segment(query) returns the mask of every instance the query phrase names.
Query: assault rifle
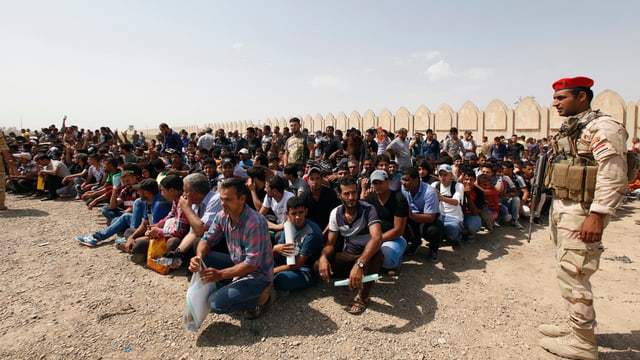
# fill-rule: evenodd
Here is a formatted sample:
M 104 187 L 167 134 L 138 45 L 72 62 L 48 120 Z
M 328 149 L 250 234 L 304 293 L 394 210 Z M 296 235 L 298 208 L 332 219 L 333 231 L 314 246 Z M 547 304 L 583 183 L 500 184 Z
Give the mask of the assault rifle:
M 536 210 L 542 194 L 544 185 L 544 178 L 545 180 L 548 153 L 543 151 L 538 154 L 536 161 L 535 170 L 534 181 L 532 185 L 532 193 L 530 205 L 530 218 L 527 238 L 529 243 L 531 240 L 532 226 L 537 213 Z

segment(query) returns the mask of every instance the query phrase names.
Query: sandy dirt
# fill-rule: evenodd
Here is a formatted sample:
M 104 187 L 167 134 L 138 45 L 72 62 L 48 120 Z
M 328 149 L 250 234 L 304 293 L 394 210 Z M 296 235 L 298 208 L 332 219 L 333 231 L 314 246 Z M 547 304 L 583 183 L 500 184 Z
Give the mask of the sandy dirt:
M 323 284 L 304 292 L 291 294 L 272 303 L 265 314 L 255 321 L 245 320 L 239 315 L 209 315 L 197 334 L 184 331 L 181 319 L 188 282 L 183 269 L 164 277 L 142 266 L 135 265 L 109 241 L 93 250 L 76 243 L 75 236 L 88 234 L 105 226 L 98 209 L 89 212 L 83 203 L 69 200 L 43 202 L 8 194 L 9 211 L 0 212 L 0 240 L 2 247 L 0 266 L 0 359 L 251 359 L 255 358 L 280 359 L 555 359 L 536 344 L 540 337 L 535 327 L 544 322 L 562 322 L 566 315 L 554 276 L 553 251 L 547 227 L 535 226 L 532 242 L 527 244 L 525 233 L 510 227 L 503 227 L 490 234 L 479 235 L 474 242 L 464 243 L 460 251 L 442 248 L 439 263 L 435 265 L 427 261 L 425 247 L 404 263 L 399 277 L 383 277 L 373 289 L 371 307 L 361 316 L 348 315 L 343 309 L 353 295 L 348 290 Z M 640 200 L 624 205 L 605 233 L 605 250 L 600 269 L 593 279 L 598 322 L 597 335 L 601 359 L 640 359 L 639 225 L 633 220 L 639 219 Z

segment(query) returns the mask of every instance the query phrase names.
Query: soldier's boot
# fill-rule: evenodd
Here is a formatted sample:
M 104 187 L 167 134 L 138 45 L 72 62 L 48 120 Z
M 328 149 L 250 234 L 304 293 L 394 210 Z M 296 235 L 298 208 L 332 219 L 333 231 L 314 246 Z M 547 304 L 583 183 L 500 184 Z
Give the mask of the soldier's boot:
M 560 337 L 568 335 L 570 332 L 570 330 L 568 326 L 561 326 L 550 324 L 542 324 L 538 327 L 538 331 L 542 334 L 548 337 Z
M 570 359 L 593 360 L 598 360 L 598 350 L 593 329 L 583 330 L 577 329 L 573 329 L 567 336 L 553 338 L 547 337 L 540 340 L 539 344 L 546 350 L 558 356 Z

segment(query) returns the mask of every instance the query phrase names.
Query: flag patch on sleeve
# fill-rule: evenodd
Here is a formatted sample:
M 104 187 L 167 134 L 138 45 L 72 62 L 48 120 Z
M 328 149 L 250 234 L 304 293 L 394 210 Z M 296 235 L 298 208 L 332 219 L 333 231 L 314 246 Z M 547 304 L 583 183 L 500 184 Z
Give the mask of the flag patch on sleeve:
M 607 143 L 603 143 L 601 144 L 593 150 L 593 154 L 596 155 L 596 156 L 601 154 L 610 149 L 609 148 L 607 145 Z

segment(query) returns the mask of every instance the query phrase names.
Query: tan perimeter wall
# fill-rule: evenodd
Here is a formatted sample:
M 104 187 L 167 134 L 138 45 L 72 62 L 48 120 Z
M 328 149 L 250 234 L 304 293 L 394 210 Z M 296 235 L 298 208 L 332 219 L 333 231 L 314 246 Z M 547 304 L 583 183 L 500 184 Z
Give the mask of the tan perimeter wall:
M 433 110 L 424 105 L 419 106 L 413 113 L 404 107 L 399 108 L 394 114 L 388 109 L 383 109 L 376 115 L 371 109 L 361 114 L 355 111 L 348 115 L 342 112 L 335 115 L 331 113 L 302 116 L 298 115 L 267 118 L 262 121 L 251 121 L 245 120 L 182 126 L 169 124 L 177 131 L 184 129 L 190 132 L 198 132 L 208 127 L 215 129 L 222 128 L 227 131 L 236 129 L 243 134 L 247 127 L 267 124 L 272 127 L 277 125 L 281 128 L 288 126 L 288 119 L 295 116 L 302 120 L 302 126 L 310 131 L 323 130 L 329 125 L 342 130 L 354 127 L 363 131 L 369 128 L 376 128 L 380 126 L 385 129 L 393 131 L 403 127 L 408 129 L 410 134 L 416 131 L 423 132 L 427 129 L 433 129 L 439 138 L 443 138 L 452 126 L 456 126 L 460 132 L 471 130 L 477 140 L 485 134 L 490 139 L 496 136 L 517 134 L 538 139 L 556 132 L 562 122 L 555 109 L 549 106 L 541 106 L 533 97 L 525 97 L 511 109 L 502 101 L 496 99 L 489 103 L 485 109 L 481 110 L 471 102 L 466 102 L 456 112 L 451 106 L 444 104 Z M 640 102 L 625 102 L 619 94 L 610 90 L 606 90 L 596 95 L 592 102 L 592 107 L 611 115 L 625 125 L 630 138 L 637 136 L 640 123 L 638 110 Z M 157 133 L 159 129 L 149 129 L 144 131 L 147 138 Z

